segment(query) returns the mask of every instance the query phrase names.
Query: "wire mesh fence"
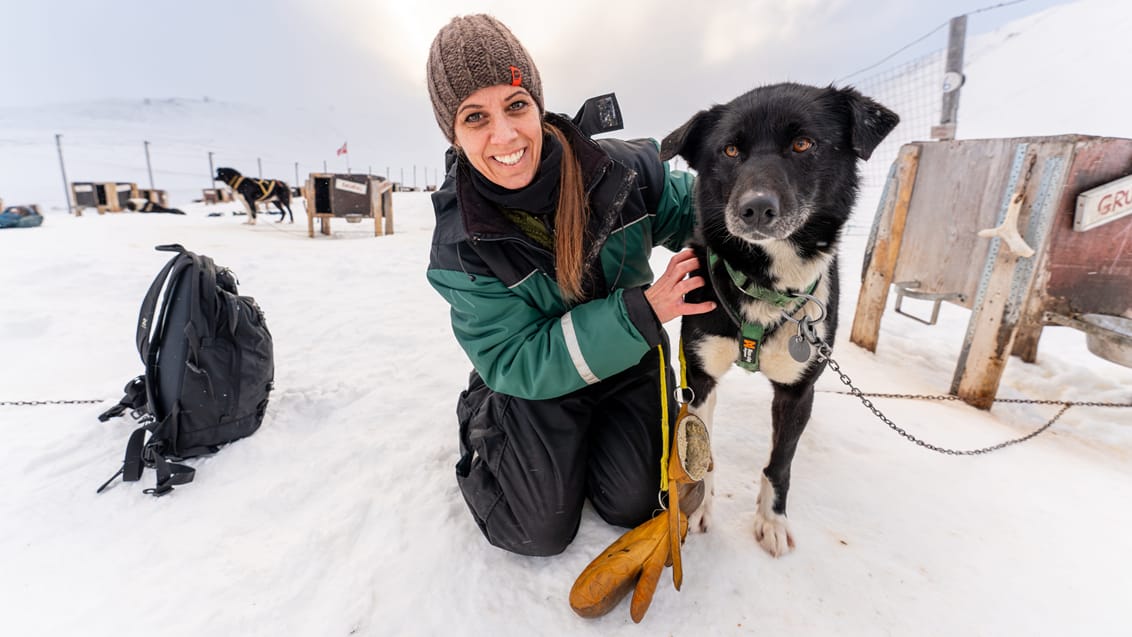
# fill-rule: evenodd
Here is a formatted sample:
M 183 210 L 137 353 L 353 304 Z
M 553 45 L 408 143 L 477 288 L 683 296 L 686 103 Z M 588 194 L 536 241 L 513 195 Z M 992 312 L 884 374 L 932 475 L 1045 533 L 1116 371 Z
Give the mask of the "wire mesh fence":
M 852 83 L 863 93 L 900 115 L 900 123 L 877 148 L 869 161 L 864 164 L 862 172 L 863 180 L 862 185 L 866 188 L 883 186 L 890 166 L 895 159 L 900 147 L 909 142 L 930 139 L 931 128 L 940 122 L 942 100 L 941 87 L 945 70 L 946 50 L 941 48 Z

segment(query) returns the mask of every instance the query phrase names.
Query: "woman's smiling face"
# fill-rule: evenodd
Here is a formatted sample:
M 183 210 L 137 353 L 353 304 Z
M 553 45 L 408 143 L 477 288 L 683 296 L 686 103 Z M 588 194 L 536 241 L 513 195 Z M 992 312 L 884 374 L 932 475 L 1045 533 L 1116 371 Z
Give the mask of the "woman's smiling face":
M 543 135 L 539 109 L 533 98 L 524 88 L 507 85 L 497 85 L 478 90 L 463 101 L 457 109 L 455 125 L 455 140 L 471 163 L 482 175 L 501 187 L 513 190 L 525 187 L 533 180 L 539 165 Z

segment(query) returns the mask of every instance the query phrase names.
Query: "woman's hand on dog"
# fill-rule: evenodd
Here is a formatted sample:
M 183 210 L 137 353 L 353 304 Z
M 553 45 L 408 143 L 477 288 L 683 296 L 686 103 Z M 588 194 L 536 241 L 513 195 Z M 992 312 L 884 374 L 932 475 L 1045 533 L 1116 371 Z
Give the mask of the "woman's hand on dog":
M 700 314 L 715 310 L 715 302 L 689 303 L 684 302 L 684 295 L 691 291 L 704 286 L 705 282 L 702 276 L 687 276 L 701 266 L 692 251 L 685 249 L 674 255 L 670 261 L 665 271 L 644 294 L 659 321 L 664 324 L 679 316 Z

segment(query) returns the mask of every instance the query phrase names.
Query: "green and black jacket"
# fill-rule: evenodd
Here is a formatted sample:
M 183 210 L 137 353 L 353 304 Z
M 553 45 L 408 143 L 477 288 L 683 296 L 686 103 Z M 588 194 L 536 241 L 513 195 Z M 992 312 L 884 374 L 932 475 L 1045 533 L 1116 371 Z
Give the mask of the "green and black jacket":
M 629 368 L 660 342 L 662 330 L 643 293 L 654 277 L 648 261 L 653 246 L 662 245 L 678 251 L 691 235 L 694 223 L 692 175 L 667 169 L 653 140 L 589 140 L 565 118 L 547 114 L 548 121 L 564 132 L 580 163 L 591 209 L 586 238 L 583 285 L 590 300 L 571 307 L 564 301 L 556 284 L 554 254 L 523 233 L 473 187 L 468 161 L 458 158 L 440 189 L 432 197 L 437 219 L 427 276 L 430 283 L 450 304 L 453 332 L 479 374 L 493 391 L 528 399 L 548 399 L 565 395 Z

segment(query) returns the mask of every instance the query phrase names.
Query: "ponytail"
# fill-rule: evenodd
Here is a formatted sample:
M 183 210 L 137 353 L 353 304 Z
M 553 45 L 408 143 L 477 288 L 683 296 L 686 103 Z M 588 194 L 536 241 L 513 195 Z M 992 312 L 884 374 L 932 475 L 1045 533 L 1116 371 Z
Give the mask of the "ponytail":
M 562 147 L 563 154 L 561 164 L 558 201 L 555 222 L 555 255 L 558 285 L 565 300 L 571 304 L 582 301 L 584 296 L 583 285 L 584 240 L 589 216 L 589 206 L 585 194 L 580 165 L 564 134 L 555 127 L 544 122 L 543 129 L 554 136 Z

